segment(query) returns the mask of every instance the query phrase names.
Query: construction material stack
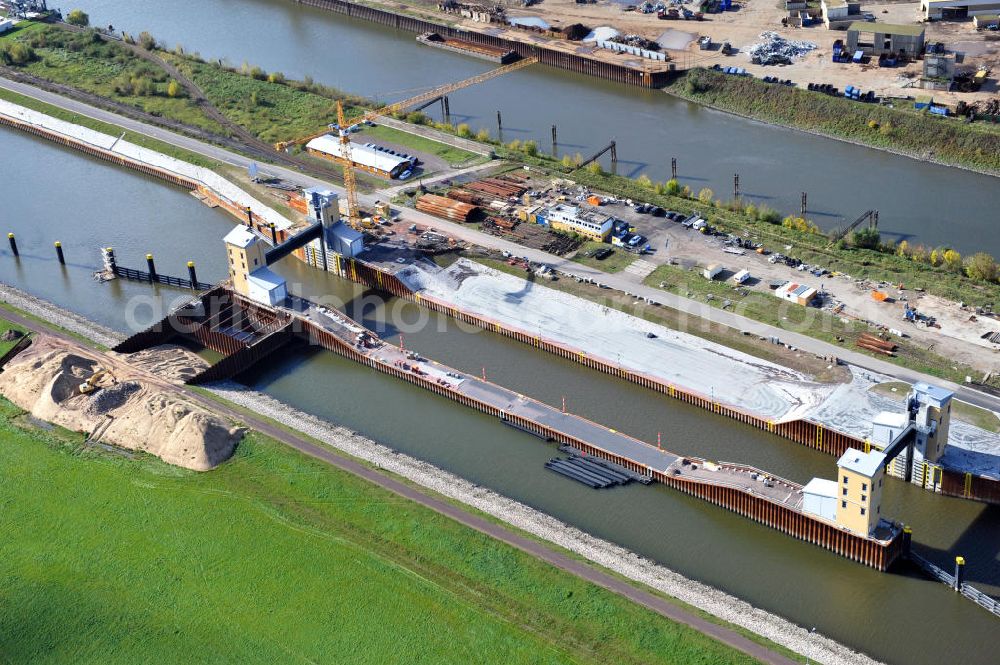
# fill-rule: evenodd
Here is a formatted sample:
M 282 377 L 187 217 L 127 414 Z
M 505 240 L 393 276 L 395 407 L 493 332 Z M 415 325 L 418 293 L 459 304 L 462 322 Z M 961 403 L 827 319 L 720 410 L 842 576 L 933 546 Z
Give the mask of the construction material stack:
M 416 201 L 416 209 L 447 220 L 464 223 L 469 222 L 478 210 L 477 206 L 433 194 L 425 194 Z
M 860 348 L 883 355 L 890 356 L 895 356 L 895 352 L 897 348 L 896 344 L 889 341 L 883 340 L 868 333 L 863 333 L 857 340 L 856 345 Z

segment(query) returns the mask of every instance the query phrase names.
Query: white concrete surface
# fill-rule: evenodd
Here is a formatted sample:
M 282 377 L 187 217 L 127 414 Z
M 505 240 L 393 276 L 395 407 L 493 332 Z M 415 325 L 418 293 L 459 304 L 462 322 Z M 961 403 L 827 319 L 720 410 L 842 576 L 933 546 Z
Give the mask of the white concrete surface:
M 397 276 L 413 290 L 481 316 L 561 344 L 701 394 L 721 403 L 779 422 L 805 418 L 862 439 L 871 436 L 873 419 L 882 411 L 902 411 L 902 404 L 872 391 L 871 387 L 894 378 L 852 366 L 852 381 L 845 384 L 816 383 L 803 373 L 697 337 L 504 273 L 463 258 L 444 270 L 426 261 L 398 270 Z M 1000 477 L 1000 436 L 972 425 L 953 421 L 945 459 L 949 467 Z
M 0 114 L 28 123 L 122 156 L 193 180 L 205 186 L 222 198 L 244 208 L 249 206 L 256 217 L 274 225 L 280 230 L 291 228 L 292 222 L 282 215 L 259 201 L 234 184 L 209 169 L 193 165 L 164 154 L 88 128 L 58 119 L 22 106 L 0 99 Z

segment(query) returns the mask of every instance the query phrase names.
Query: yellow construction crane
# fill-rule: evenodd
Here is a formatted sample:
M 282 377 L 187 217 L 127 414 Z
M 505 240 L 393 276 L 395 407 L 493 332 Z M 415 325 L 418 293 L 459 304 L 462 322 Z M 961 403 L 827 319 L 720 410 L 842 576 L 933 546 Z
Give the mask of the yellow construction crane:
M 356 184 L 350 146 L 349 127 L 371 121 L 375 119 L 440 97 L 470 86 L 487 81 L 507 73 L 521 69 L 538 62 L 538 58 L 533 56 L 515 62 L 454 83 L 443 85 L 416 96 L 367 112 L 361 117 L 352 119 L 350 126 L 345 119 L 342 102 L 337 101 L 337 130 L 340 138 L 341 150 L 341 157 L 344 161 L 344 180 L 348 206 L 348 214 L 350 225 L 357 229 L 361 229 L 360 216 L 356 203 Z M 279 151 L 283 151 L 292 146 L 305 144 L 314 139 L 330 133 L 329 129 L 289 141 L 276 143 L 274 147 Z

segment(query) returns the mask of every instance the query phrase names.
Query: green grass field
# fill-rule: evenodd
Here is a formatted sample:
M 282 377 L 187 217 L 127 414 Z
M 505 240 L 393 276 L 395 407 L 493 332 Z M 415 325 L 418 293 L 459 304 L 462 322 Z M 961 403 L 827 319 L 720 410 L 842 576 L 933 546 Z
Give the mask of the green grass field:
M 587 241 L 581 245 L 573 257 L 573 261 L 610 273 L 616 273 L 621 271 L 636 260 L 637 256 L 619 247 L 612 247 L 607 243 L 592 241 Z M 602 261 L 590 255 L 594 252 L 605 248 L 614 250 L 612 254 Z
M 4 610 L 0 615 L 0 651 L 8 662 L 179 662 L 480 663 L 748 663 L 754 661 L 689 630 L 434 513 L 255 434 L 249 434 L 233 460 L 209 474 L 184 471 L 144 456 L 137 459 L 83 449 L 80 434 L 32 426 L 12 404 L 0 399 L 0 462 L 7 475 L 0 488 L 5 536 L 0 547 L 0 573 Z

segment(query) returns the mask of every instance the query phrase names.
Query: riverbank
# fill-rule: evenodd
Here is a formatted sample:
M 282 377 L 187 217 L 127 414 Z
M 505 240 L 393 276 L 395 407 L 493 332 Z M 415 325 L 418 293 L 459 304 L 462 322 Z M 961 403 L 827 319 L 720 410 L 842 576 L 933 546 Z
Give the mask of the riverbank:
M 431 465 L 398 453 L 358 434 L 295 410 L 265 395 L 248 390 L 236 383 L 212 386 L 211 392 L 226 403 L 234 404 L 333 447 L 343 453 L 405 478 L 414 483 L 485 513 L 545 541 L 553 543 L 633 581 L 646 585 L 724 621 L 729 622 L 819 662 L 836 663 L 874 663 L 868 657 L 821 637 L 715 589 L 696 583 L 608 542 L 596 539 L 551 517 L 461 479 Z M 105 339 L 108 331 L 47 302 L 36 299 L 18 290 L 2 286 L 4 298 L 14 299 L 32 315 L 44 321 L 61 322 L 70 315 L 78 332 Z
M 532 664 L 540 653 L 551 654 L 552 662 L 675 662 L 678 653 L 688 662 L 751 664 L 755 660 L 535 558 L 256 433 L 249 435 L 233 459 L 209 474 L 185 472 L 154 459 L 86 445 L 79 434 L 31 420 L 7 401 L 0 399 L 0 457 L 4 467 L 19 470 L 0 489 L 11 526 L 4 535 L 12 550 L 0 565 L 5 581 L 5 612 L 0 620 L 2 652 L 15 661 L 131 663 L 153 660 L 180 660 L 282 662 L 293 652 L 317 661 L 434 663 L 458 657 L 467 662 Z M 105 525 L 94 538 L 94 514 Z
M 906 109 L 862 103 L 794 87 L 766 83 L 756 78 L 735 76 L 712 70 L 695 68 L 678 77 L 663 89 L 668 93 L 694 103 L 749 119 L 798 130 L 912 158 L 993 176 L 1000 176 L 1000 129 L 986 122 L 967 124 L 953 118 L 942 118 Z M 898 104 L 912 104 L 903 99 Z

